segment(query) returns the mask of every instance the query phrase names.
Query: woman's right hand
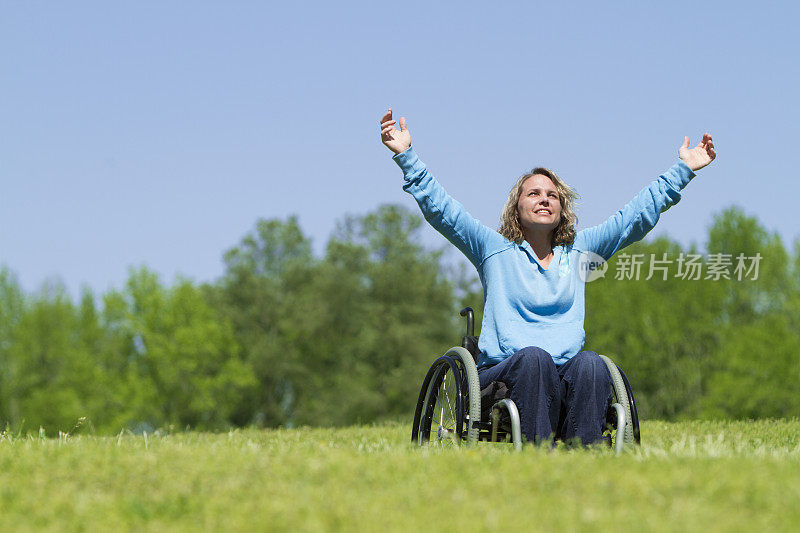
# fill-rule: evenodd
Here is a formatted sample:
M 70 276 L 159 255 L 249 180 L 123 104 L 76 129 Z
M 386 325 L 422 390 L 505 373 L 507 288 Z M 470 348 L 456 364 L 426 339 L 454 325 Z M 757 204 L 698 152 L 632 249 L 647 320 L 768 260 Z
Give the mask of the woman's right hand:
M 396 122 L 392 118 L 392 112 L 391 107 L 382 118 L 380 123 L 382 143 L 397 155 L 409 148 L 411 144 L 411 137 L 406 125 L 406 121 L 404 117 L 399 118 L 399 131 L 394 126 Z

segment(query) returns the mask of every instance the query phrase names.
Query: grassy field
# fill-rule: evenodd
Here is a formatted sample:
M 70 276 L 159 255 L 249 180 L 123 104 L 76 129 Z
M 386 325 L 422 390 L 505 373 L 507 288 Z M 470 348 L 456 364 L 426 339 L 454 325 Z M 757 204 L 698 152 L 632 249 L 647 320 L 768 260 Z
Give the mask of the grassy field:
M 110 530 L 354 530 L 497 531 L 509 529 L 557 531 L 581 530 L 726 531 L 762 530 L 795 531 L 800 529 L 800 420 L 746 422 L 642 423 L 643 448 L 617 457 L 606 451 L 525 449 L 515 454 L 508 445 L 486 444 L 454 450 L 418 449 L 409 443 L 410 424 L 390 424 L 339 429 L 240 430 L 219 434 L 193 432 L 149 435 L 29 437 L 2 435 L 0 439 L 0 531 L 50 530 L 55 531 Z

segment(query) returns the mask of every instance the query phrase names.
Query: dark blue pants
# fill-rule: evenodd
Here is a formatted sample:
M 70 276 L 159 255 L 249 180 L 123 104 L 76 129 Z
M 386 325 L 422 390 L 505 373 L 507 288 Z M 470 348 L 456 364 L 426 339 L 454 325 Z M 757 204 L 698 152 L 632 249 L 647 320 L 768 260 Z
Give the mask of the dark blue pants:
M 529 442 L 544 442 L 554 437 L 571 443 L 577 436 L 583 444 L 590 444 L 602 439 L 602 433 L 607 411 L 612 395 L 612 381 L 604 362 L 595 352 L 582 351 L 563 364 L 557 367 L 549 353 L 537 347 L 529 347 L 518 351 L 496 365 L 479 369 L 480 385 L 482 389 L 494 381 L 503 381 L 510 391 L 510 397 L 516 405 L 520 414 L 522 432 Z

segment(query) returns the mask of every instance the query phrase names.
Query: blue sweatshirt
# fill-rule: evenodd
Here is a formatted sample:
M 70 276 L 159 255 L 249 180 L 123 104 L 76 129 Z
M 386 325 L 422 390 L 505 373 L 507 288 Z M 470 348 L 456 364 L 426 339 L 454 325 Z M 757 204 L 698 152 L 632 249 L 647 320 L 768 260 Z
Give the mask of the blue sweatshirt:
M 527 240 L 517 245 L 472 217 L 459 202 L 450 197 L 419 159 L 411 146 L 393 158 L 403 171 L 405 182 L 403 188 L 415 198 L 428 222 L 463 253 L 476 268 L 483 286 L 485 305 L 479 344 L 479 366 L 496 364 L 524 347 L 537 346 L 551 354 L 556 364 L 562 364 L 581 351 L 584 342 L 585 290 L 585 275 L 579 275 L 578 261 L 585 252 L 594 252 L 606 260 L 619 250 L 641 239 L 655 226 L 661 213 L 681 200 L 680 192 L 696 174 L 684 163 L 679 161 L 640 192 L 626 206 L 600 225 L 579 231 L 572 245 L 554 247 L 552 259 L 547 269 L 542 267 Z

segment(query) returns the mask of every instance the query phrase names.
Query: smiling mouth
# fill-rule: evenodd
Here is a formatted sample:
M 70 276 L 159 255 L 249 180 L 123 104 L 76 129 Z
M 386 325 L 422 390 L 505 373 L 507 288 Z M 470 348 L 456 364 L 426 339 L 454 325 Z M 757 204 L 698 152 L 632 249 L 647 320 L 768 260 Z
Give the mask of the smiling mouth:
M 542 209 L 535 211 L 535 214 L 550 214 L 552 213 L 548 210 Z

